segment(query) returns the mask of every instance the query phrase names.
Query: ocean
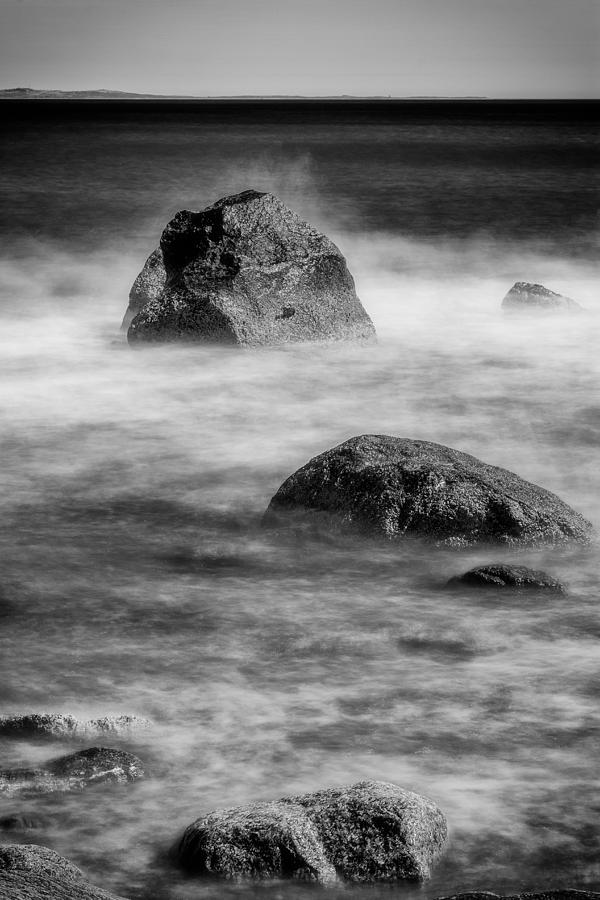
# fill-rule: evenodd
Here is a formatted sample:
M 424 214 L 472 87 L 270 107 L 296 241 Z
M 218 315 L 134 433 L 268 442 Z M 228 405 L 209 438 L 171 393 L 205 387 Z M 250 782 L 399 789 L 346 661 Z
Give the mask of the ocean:
M 285 541 L 261 529 L 261 516 L 282 481 L 311 457 L 359 433 L 389 434 L 447 444 L 544 486 L 600 526 L 600 304 L 598 292 L 598 108 L 595 103 L 409 102 L 7 102 L 2 103 L 0 249 L 0 449 L 0 714 L 62 712 L 85 718 L 123 713 L 149 717 L 155 727 L 124 746 L 146 761 L 152 776 L 137 785 L 1 802 L 7 814 L 42 815 L 45 827 L 28 833 L 0 832 L 0 840 L 48 845 L 79 865 L 95 884 L 134 900 L 388 898 L 422 900 L 477 888 L 501 893 L 563 887 L 600 889 L 598 770 L 600 673 L 599 546 L 521 550 L 485 547 L 454 552 L 413 541 L 394 545 L 348 539 Z M 202 345 L 129 347 L 120 327 L 132 282 L 173 214 L 249 188 L 271 192 L 337 242 L 379 335 L 376 346 L 294 345 L 253 351 Z M 185 878 L 165 855 L 187 824 L 210 810 L 364 779 L 389 780 L 434 799 L 449 819 L 449 845 L 427 885 L 320 886 L 298 882 L 238 883 Z M 568 583 L 567 596 L 445 590 L 447 579 L 479 563 L 507 561 L 542 569 Z M 539 282 L 586 307 L 580 315 L 521 318 L 502 314 L 501 300 L 515 281 Z M 1 739 L 0 767 L 32 765 L 69 751 L 71 745 Z

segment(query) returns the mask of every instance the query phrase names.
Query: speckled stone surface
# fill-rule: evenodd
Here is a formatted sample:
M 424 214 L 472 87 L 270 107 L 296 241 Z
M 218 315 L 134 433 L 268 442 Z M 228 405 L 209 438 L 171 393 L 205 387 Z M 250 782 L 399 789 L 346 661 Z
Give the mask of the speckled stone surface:
M 479 543 L 496 542 L 512 545 L 562 544 L 568 542 L 590 542 L 592 525 L 554 494 L 521 478 L 508 470 L 486 464 L 472 456 L 439 444 L 383 435 L 361 435 L 315 457 L 286 480 L 273 497 L 263 519 L 264 526 L 278 528 L 309 527 L 334 531 L 348 531 L 389 540 L 415 536 L 458 547 Z
M 129 304 L 124 316 L 121 327 L 122 330 L 127 330 L 133 319 L 146 303 L 157 300 L 164 289 L 166 278 L 162 250 L 158 247 L 148 257 L 143 268 L 135 279 L 129 294 Z
M 123 900 L 96 887 L 86 880 L 81 870 L 52 850 L 46 847 L 29 845 L 0 845 L 0 900 Z
M 310 341 L 367 341 L 375 339 L 374 327 L 356 295 L 354 283 L 340 250 L 324 235 L 304 221 L 271 194 L 249 191 L 224 198 L 201 212 L 180 211 L 164 229 L 160 243 L 165 272 L 164 290 L 155 295 L 161 268 L 155 256 L 150 278 L 150 258 L 135 284 L 135 304 L 144 296 L 149 297 L 128 326 L 128 341 L 195 341 L 241 345 L 250 347 Z

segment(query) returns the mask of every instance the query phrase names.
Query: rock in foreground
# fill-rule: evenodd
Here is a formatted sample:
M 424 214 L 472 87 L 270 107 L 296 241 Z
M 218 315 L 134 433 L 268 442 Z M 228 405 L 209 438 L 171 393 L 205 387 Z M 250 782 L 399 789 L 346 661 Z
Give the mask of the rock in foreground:
M 0 900 L 70 900 L 121 900 L 113 895 L 90 884 L 78 868 L 54 851 L 42 846 L 18 845 L 0 845 Z
M 392 540 L 411 535 L 457 546 L 483 542 L 531 545 L 543 543 L 588 542 L 591 534 L 591 524 L 553 494 L 504 469 L 485 464 L 474 457 L 438 444 L 382 435 L 363 435 L 350 440 L 314 458 L 288 478 L 273 497 L 263 519 L 264 524 L 270 527 L 306 526 L 353 532 Z
M 431 866 L 443 847 L 447 831 L 445 817 L 432 801 L 390 783 L 366 781 L 342 788 L 325 790 L 275 801 L 215 811 L 197 820 L 187 828 L 176 850 L 180 862 L 188 871 L 225 877 L 294 877 L 326 883 L 341 880 L 366 882 L 407 880 L 420 881 L 429 877 Z
M 503 299 L 502 304 L 503 309 L 509 311 L 534 312 L 577 312 L 583 309 L 576 301 L 550 290 L 539 284 L 520 282 L 516 282 Z
M 107 748 L 91 748 L 55 759 L 38 768 L 32 769 L 14 769 L 0 771 L 0 794 L 11 796 L 44 793 L 61 793 L 82 790 L 101 783 L 113 783 L 122 784 L 141 779 L 145 776 L 143 763 L 135 756 L 125 751 Z
M 479 587 L 504 588 L 523 590 L 548 590 L 565 594 L 566 588 L 562 583 L 541 571 L 522 566 L 502 564 L 492 564 L 474 568 L 459 576 L 456 576 L 449 580 L 448 585 L 453 587 L 463 585 Z
M 132 289 L 134 307 L 142 297 L 148 299 L 129 324 L 128 341 L 197 341 L 252 346 L 312 341 L 362 341 L 374 339 L 374 327 L 356 295 L 354 283 L 340 250 L 326 237 L 304 221 L 271 194 L 247 191 L 224 198 L 201 212 L 180 211 L 166 227 L 159 242 L 165 269 L 165 289 L 156 291 L 162 277 L 159 256 L 151 255 Z
M 31 739 L 46 738 L 57 740 L 87 740 L 99 737 L 131 738 L 136 732 L 145 731 L 151 726 L 149 720 L 136 716 L 125 715 L 101 717 L 97 719 L 85 720 L 78 719 L 70 715 L 56 714 L 29 714 L 25 715 L 7 716 L 0 717 L 0 736 Z

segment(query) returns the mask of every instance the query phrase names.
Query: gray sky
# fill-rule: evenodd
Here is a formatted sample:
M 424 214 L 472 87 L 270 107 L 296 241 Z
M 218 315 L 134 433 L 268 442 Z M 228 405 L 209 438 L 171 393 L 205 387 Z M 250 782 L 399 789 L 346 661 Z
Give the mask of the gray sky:
M 600 0 L 159 0 L 0 0 L 0 86 L 69 89 L 103 88 L 144 92 L 207 95 L 254 94 L 357 95 L 486 95 L 492 97 L 597 97 L 600 93 Z

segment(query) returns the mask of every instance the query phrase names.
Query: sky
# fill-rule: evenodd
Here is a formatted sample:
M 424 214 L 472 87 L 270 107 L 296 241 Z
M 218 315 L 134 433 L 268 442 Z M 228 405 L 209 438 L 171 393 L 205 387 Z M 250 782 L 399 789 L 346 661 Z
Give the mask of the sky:
M 203 96 L 244 95 L 343 95 L 538 97 L 597 97 L 600 93 L 600 0 L 159 0 L 0 0 L 0 88 L 20 87 L 67 90 L 103 89 Z

